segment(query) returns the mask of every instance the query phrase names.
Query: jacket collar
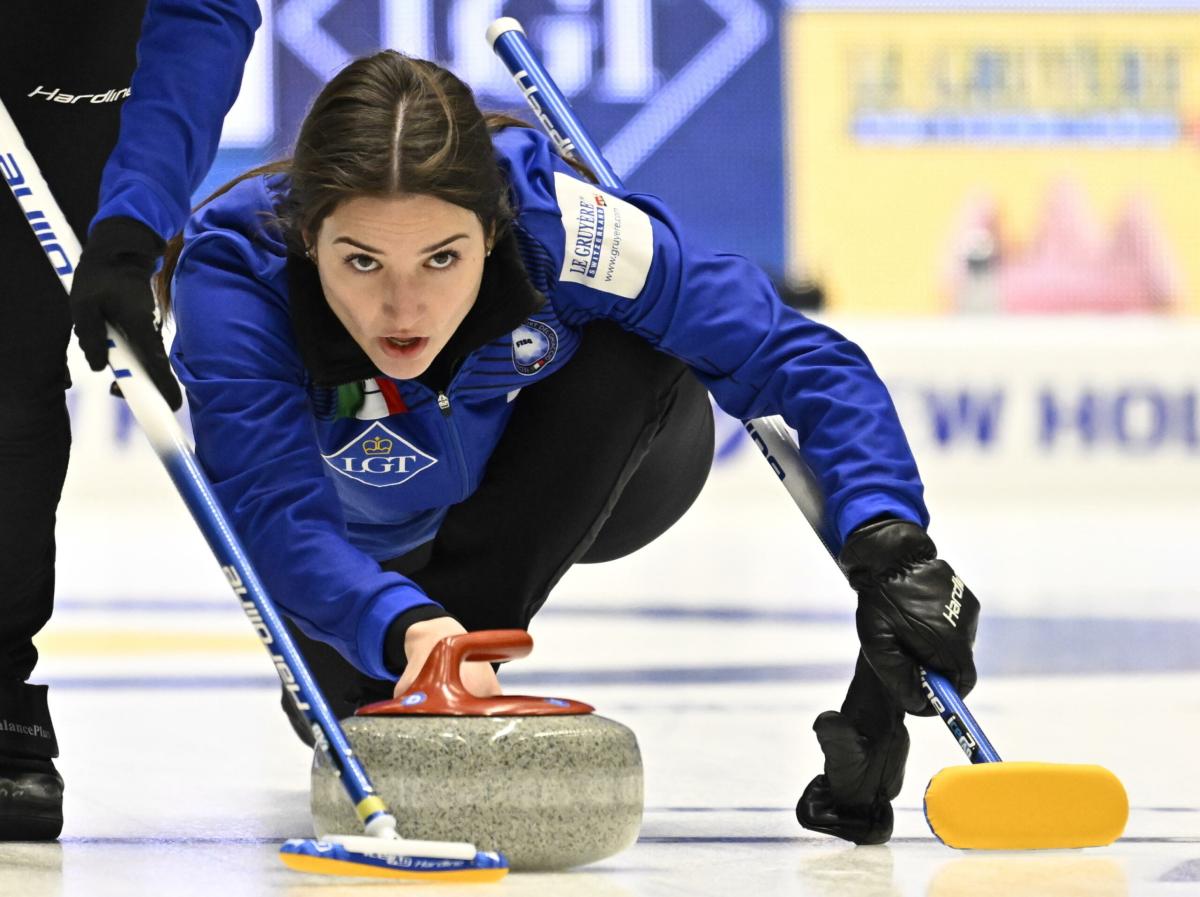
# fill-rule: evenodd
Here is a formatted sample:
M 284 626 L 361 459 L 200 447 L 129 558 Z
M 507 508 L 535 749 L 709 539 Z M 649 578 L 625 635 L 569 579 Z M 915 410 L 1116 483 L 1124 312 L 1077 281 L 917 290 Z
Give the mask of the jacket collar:
M 508 230 L 496 243 L 485 263 L 479 293 L 475 303 L 446 345 L 418 380 L 430 388 L 442 389 L 447 386 L 458 365 L 468 354 L 517 328 L 546 302 L 545 296 L 532 287 L 512 232 Z M 330 308 L 322 290 L 315 264 L 303 255 L 289 251 L 287 259 L 290 316 L 301 358 L 315 386 L 329 387 L 384 376 L 354 340 Z

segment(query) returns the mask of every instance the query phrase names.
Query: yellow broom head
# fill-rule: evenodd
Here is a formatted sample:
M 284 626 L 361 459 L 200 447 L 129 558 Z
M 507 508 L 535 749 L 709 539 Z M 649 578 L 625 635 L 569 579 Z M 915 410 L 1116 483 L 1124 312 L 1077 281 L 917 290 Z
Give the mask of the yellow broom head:
M 1005 850 L 1082 848 L 1108 845 L 1122 835 L 1128 816 L 1128 798 L 1119 778 L 1101 766 L 1028 762 L 998 762 L 946 768 L 932 778 L 925 792 L 925 814 L 933 833 L 948 846 L 959 848 Z

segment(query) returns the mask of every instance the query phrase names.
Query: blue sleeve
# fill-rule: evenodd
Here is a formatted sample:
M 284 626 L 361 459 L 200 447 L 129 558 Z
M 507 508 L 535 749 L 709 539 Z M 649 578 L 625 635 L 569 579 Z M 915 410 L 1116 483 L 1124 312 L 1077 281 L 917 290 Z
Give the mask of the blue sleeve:
M 189 243 L 177 269 L 173 291 L 178 329 L 170 359 L 187 393 L 195 430 L 197 455 L 271 597 L 309 636 L 333 645 L 357 668 L 378 679 L 393 679 L 384 662 L 384 640 L 388 624 L 408 609 L 431 602 L 413 581 L 383 570 L 376 561 L 350 544 L 339 499 L 324 473 L 303 381 L 303 368 L 290 337 L 290 322 L 284 298 L 260 278 L 262 261 L 239 239 L 211 233 Z
M 688 363 L 725 411 L 742 420 L 777 414 L 797 431 L 802 454 L 824 488 L 826 512 L 842 542 L 857 526 L 878 515 L 892 514 L 927 526 L 928 520 L 919 473 L 889 393 L 859 346 L 783 304 L 766 274 L 741 256 L 704 250 L 690 245 L 670 211 L 654 196 L 598 189 L 581 181 L 553 153 L 547 142 L 522 135 L 498 142 L 521 210 L 519 221 L 550 255 L 549 266 L 558 278 L 551 297 L 560 316 L 573 324 L 604 317 L 643 337 L 655 347 Z
M 131 84 L 131 92 L 122 109 L 119 138 L 102 174 L 98 211 L 91 222 L 122 215 L 137 219 L 167 240 L 180 230 L 187 217 L 192 193 L 206 176 L 217 150 L 222 124 L 240 89 L 243 69 L 262 17 L 256 0 L 149 0 L 137 49 L 138 63 Z

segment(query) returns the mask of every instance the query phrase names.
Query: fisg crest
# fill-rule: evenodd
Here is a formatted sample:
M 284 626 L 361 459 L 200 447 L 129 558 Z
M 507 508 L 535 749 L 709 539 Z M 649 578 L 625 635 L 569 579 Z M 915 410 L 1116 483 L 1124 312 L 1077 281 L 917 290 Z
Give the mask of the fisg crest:
M 380 488 L 401 485 L 439 461 L 377 421 L 335 453 L 322 456 L 327 464 L 337 473 L 368 485 Z
M 512 332 L 512 357 L 515 370 L 523 376 L 531 376 L 537 373 L 553 360 L 558 351 L 558 336 L 552 327 L 540 321 L 529 319 L 523 325 Z

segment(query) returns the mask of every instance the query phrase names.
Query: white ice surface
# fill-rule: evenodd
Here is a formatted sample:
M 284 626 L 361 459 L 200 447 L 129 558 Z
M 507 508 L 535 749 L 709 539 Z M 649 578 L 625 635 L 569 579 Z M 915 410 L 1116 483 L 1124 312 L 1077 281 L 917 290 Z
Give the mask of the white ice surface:
M 986 676 L 969 702 L 1005 758 L 1106 764 L 1124 780 L 1134 808 L 1125 838 L 1110 848 L 1040 854 L 964 854 L 934 841 L 920 811 L 922 789 L 933 772 L 963 760 L 940 721 L 914 718 L 907 783 L 897 802 L 896 836 L 887 847 L 857 848 L 801 830 L 793 815 L 794 800 L 822 763 L 810 726 L 816 713 L 839 705 L 855 652 L 850 593 L 781 494 L 754 510 L 722 493 L 719 482 L 694 513 L 652 547 L 624 561 L 570 573 L 534 625 L 536 652 L 504 673 L 553 677 L 540 691 L 583 699 L 636 730 L 646 771 L 646 812 L 640 842 L 619 856 L 567 874 L 514 875 L 495 886 L 400 887 L 308 876 L 288 871 L 275 857 L 279 842 L 311 833 L 307 804 L 308 756 L 280 712 L 273 672 L 185 512 L 104 516 L 69 488 L 60 513 L 59 609 L 44 635 L 37 681 L 49 681 L 67 788 L 65 828 L 61 844 L 0 844 L 0 895 L 31 897 L 159 897 L 163 895 L 328 897 L 386 893 L 533 895 L 551 897 L 838 895 L 1176 895 L 1200 893 L 1200 785 L 1194 747 L 1200 731 L 1200 656 L 1174 670 L 1154 670 L 1156 630 L 1128 630 L 1147 670 Z M 1200 528 L 1189 508 L 967 509 L 942 500 L 933 534 L 981 599 L 991 617 L 1156 621 L 1182 626 L 1200 623 L 1193 558 Z M 786 671 L 802 664 L 842 665 L 845 673 L 811 677 Z M 758 682 L 720 682 L 707 672 L 765 670 Z M 634 684 L 620 678 L 630 669 L 654 675 Z

